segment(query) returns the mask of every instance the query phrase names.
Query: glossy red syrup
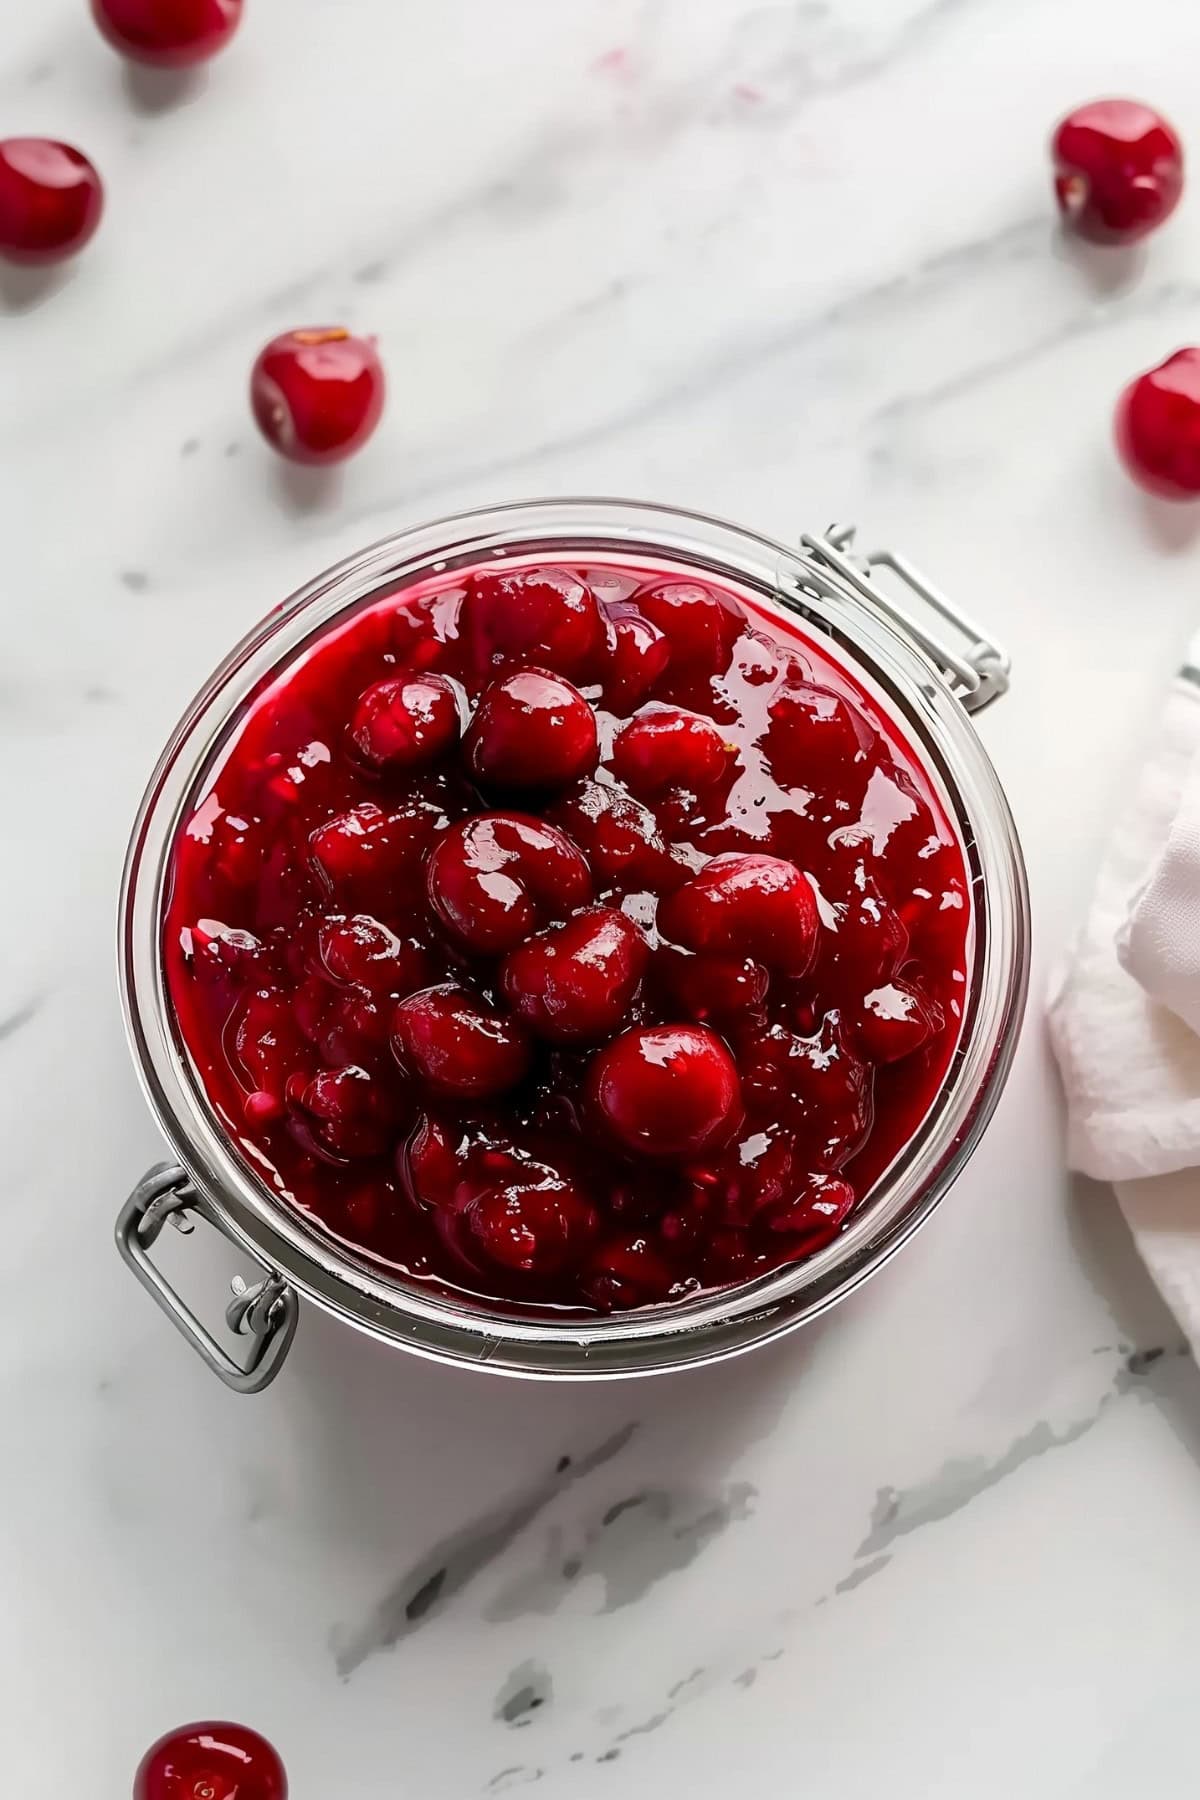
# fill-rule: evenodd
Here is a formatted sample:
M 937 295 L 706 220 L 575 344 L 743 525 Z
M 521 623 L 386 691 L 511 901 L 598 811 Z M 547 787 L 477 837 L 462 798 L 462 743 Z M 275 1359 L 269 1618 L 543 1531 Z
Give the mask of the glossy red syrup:
M 798 627 L 712 581 L 661 564 L 547 566 L 507 562 L 438 578 L 381 599 L 314 642 L 246 708 L 174 844 L 164 935 L 165 972 L 179 1032 L 210 1103 L 253 1168 L 281 1198 L 375 1260 L 441 1292 L 595 1313 L 665 1304 L 801 1260 L 838 1236 L 856 1203 L 916 1131 L 948 1069 L 965 1005 L 971 913 L 964 857 L 919 762 L 850 676 Z

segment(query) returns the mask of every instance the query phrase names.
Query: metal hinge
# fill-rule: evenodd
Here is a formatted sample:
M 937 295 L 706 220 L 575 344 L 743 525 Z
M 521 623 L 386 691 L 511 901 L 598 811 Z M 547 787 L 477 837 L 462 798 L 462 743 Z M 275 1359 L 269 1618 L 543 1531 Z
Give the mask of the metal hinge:
M 849 553 L 855 534 L 854 526 L 832 525 L 821 538 L 803 534 L 800 542 L 817 563 L 825 565 L 917 643 L 945 678 L 947 684 L 968 713 L 978 712 L 1008 690 L 1011 665 L 1007 653 L 903 555 L 885 550 L 863 555 Z M 962 637 L 962 648 L 957 648 L 928 628 L 874 578 L 876 570 L 888 570 Z
M 251 1286 L 238 1275 L 231 1282 L 233 1296 L 224 1315 L 230 1331 L 251 1342 L 246 1362 L 237 1362 L 198 1319 L 151 1260 L 149 1252 L 168 1221 L 185 1235 L 192 1231 L 195 1218 L 201 1218 L 227 1237 L 223 1223 L 192 1186 L 187 1172 L 179 1165 L 162 1165 L 148 1172 L 129 1197 L 117 1218 L 116 1241 L 122 1257 L 173 1324 L 228 1386 L 240 1393 L 258 1393 L 274 1379 L 294 1339 L 299 1310 L 297 1295 L 281 1274 L 256 1257 L 265 1277 Z

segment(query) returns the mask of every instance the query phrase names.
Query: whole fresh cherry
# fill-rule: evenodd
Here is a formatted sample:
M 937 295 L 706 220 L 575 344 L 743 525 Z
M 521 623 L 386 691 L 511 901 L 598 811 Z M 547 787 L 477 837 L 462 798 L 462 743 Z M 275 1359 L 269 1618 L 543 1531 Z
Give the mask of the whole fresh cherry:
M 85 154 L 66 144 L 37 137 L 16 137 L 0 141 L 0 255 L 12 262 L 34 266 L 54 263 L 76 254 L 94 236 L 105 204 L 103 186 L 98 172 Z
M 265 439 L 284 457 L 299 464 L 322 465 L 344 460 L 362 447 L 374 433 L 383 412 L 386 385 L 383 367 L 373 340 L 354 335 L 340 325 L 291 330 L 273 339 L 260 354 L 252 371 L 250 392 L 253 415 Z
M 1073 111 L 1058 126 L 1052 140 L 1056 197 L 1065 222 L 1080 236 L 1093 242 L 1111 244 L 1130 243 L 1146 235 L 1166 220 L 1177 206 L 1183 186 L 1183 149 L 1176 132 L 1160 114 L 1140 102 L 1117 98 L 1096 100 Z
M 1190 347 L 1178 351 L 1130 383 L 1119 400 L 1114 424 L 1118 451 L 1129 474 L 1145 491 L 1169 499 L 1190 499 L 1200 495 L 1200 348 Z
M 92 14 L 103 36 L 119 52 L 132 60 L 158 67 L 181 68 L 206 60 L 225 47 L 241 23 L 244 0 L 92 0 Z
M 233 1723 L 211 1722 L 186 1725 L 162 1737 L 145 1755 L 134 1779 L 133 1800 L 288 1800 L 288 1782 L 283 1763 L 270 1743 L 255 1731 Z

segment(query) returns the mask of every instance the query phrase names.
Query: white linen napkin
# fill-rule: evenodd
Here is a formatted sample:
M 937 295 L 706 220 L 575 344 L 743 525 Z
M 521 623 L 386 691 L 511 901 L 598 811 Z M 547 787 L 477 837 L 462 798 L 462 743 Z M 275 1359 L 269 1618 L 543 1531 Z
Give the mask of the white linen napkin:
M 1132 803 L 1111 837 L 1087 921 L 1050 994 L 1049 1023 L 1068 1098 L 1068 1163 L 1085 1174 L 1111 1182 L 1147 1266 L 1200 1358 L 1200 633 L 1168 695 L 1161 728 Z

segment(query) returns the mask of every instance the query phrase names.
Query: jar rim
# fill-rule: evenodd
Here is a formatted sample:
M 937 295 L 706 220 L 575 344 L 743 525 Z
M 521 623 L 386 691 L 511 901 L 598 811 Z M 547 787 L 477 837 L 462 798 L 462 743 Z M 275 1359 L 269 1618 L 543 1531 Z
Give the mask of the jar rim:
M 1030 909 L 1019 841 L 999 780 L 967 714 L 921 649 L 897 629 L 890 616 L 805 552 L 716 517 L 636 501 L 562 498 L 457 513 L 389 536 L 318 576 L 275 608 L 234 647 L 193 699 L 168 740 L 142 799 L 127 853 L 120 900 L 119 973 L 126 1030 L 146 1097 L 181 1163 L 231 1235 L 322 1308 L 376 1336 L 430 1357 L 528 1375 L 576 1377 L 651 1373 L 737 1354 L 816 1317 L 881 1267 L 930 1215 L 974 1150 L 993 1112 L 1014 1054 L 1028 982 Z M 161 930 L 171 847 L 195 788 L 255 692 L 336 619 L 421 576 L 532 551 L 552 555 L 637 553 L 669 558 L 751 588 L 757 601 L 814 628 L 908 735 L 958 832 L 971 875 L 975 948 L 963 1024 L 952 1062 L 919 1128 L 856 1208 L 843 1234 L 813 1256 L 745 1283 L 662 1308 L 585 1321 L 510 1315 L 406 1283 L 276 1198 L 239 1155 L 198 1082 L 177 1037 L 165 985 Z

